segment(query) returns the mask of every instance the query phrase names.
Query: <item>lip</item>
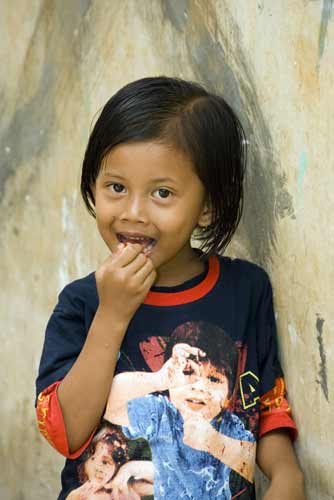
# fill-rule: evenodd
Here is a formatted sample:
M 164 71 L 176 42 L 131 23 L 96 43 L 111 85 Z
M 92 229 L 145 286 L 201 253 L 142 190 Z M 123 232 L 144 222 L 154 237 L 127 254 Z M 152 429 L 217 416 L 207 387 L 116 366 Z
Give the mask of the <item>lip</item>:
M 137 237 L 146 238 L 150 239 L 155 240 L 155 239 L 148 235 L 136 232 L 127 232 L 121 231 L 123 232 L 116 232 L 117 235 L 120 235 L 131 238 L 132 237 Z
M 201 406 L 205 406 L 205 405 L 204 401 L 197 399 L 196 398 L 192 399 L 188 398 L 190 399 L 186 399 L 186 401 L 188 404 Z
M 96 474 L 95 472 L 95 479 L 100 482 L 104 481 L 106 478 L 106 477 L 105 473 L 101 472 L 97 472 Z
M 124 242 L 123 238 L 127 239 L 127 238 L 131 239 L 132 238 L 144 238 L 148 240 L 149 240 L 147 245 L 146 243 L 143 247 L 142 253 L 147 256 L 149 256 L 152 252 L 157 242 L 157 240 L 147 235 L 141 233 L 133 232 L 134 233 L 126 232 L 116 232 L 116 235 L 119 242 L 127 244 Z M 143 242 L 138 241 L 138 244 L 141 244 Z

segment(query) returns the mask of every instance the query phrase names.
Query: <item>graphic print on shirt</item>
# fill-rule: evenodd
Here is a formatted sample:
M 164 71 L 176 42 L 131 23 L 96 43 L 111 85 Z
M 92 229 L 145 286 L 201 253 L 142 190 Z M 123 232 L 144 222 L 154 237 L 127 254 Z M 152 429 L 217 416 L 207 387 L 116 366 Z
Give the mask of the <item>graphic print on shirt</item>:
M 128 446 L 139 439 L 145 441 L 152 458 L 152 468 L 149 470 L 149 460 L 141 457 L 135 460 L 130 456 L 127 468 L 133 475 L 120 474 L 118 481 L 116 474 L 115 479 L 123 499 L 170 499 L 179 497 L 188 500 L 207 500 L 215 498 L 226 500 L 248 498 L 249 490 L 253 477 L 256 446 L 254 434 L 246 429 L 245 422 L 238 416 L 241 396 L 237 397 L 236 382 L 245 363 L 245 354 L 221 328 L 203 321 L 182 323 L 166 339 L 156 336 L 145 339 L 140 346 L 141 353 L 151 371 L 125 371 L 115 374 L 104 418 L 113 425 L 118 427 L 128 440 Z M 131 491 L 127 486 L 138 480 L 146 489 Z M 152 493 L 148 494 L 148 484 L 153 489 Z M 131 366 L 131 359 L 127 356 L 127 365 Z M 236 412 L 230 410 L 235 407 Z
M 67 500 L 134 500 L 144 498 L 152 498 L 153 490 L 153 465 L 150 453 L 146 459 L 142 452 L 137 452 L 141 457 L 141 461 L 130 460 L 130 455 L 134 456 L 135 452 L 133 448 L 122 432 L 120 427 L 113 425 L 106 421 L 102 421 L 92 441 L 81 458 L 78 467 L 78 478 L 81 486 L 75 489 L 67 496 Z

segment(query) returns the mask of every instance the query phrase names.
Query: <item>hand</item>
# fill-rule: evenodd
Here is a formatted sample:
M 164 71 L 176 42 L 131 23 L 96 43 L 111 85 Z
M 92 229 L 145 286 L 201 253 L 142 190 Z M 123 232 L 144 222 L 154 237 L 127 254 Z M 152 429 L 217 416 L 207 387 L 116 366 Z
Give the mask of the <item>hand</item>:
M 140 500 L 140 496 L 132 489 L 129 483 L 131 476 L 132 478 L 133 472 L 131 466 L 131 461 L 122 465 L 113 479 L 105 485 L 105 489 L 112 489 L 112 500 Z
M 196 347 L 193 347 L 185 343 L 178 343 L 173 348 L 172 355 L 168 361 L 164 365 L 159 372 L 161 377 L 165 382 L 166 387 L 172 388 L 190 382 L 189 376 L 202 377 L 201 368 L 201 362 L 207 355 L 203 351 Z M 187 382 L 184 381 L 184 377 L 187 372 Z
M 88 500 L 104 486 L 99 483 L 99 482 L 88 480 L 83 485 L 76 489 L 71 491 L 69 495 L 66 498 L 66 500 Z
M 131 319 L 138 308 L 143 302 L 157 275 L 156 271 L 150 258 L 146 256 L 142 253 L 143 247 L 139 244 L 119 244 L 116 252 L 109 256 L 95 273 L 97 288 L 99 299 L 99 307 L 114 311 L 118 317 L 127 322 Z

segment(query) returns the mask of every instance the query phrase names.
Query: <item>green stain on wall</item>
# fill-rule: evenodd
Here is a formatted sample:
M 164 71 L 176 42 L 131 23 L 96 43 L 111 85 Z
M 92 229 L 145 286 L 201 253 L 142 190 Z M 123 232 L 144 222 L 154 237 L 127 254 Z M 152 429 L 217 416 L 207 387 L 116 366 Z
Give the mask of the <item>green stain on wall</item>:
M 323 3 L 322 13 L 321 20 L 319 35 L 318 48 L 318 54 L 319 62 L 322 57 L 324 52 L 326 36 L 327 34 L 328 24 L 333 11 L 333 0 L 324 0 Z

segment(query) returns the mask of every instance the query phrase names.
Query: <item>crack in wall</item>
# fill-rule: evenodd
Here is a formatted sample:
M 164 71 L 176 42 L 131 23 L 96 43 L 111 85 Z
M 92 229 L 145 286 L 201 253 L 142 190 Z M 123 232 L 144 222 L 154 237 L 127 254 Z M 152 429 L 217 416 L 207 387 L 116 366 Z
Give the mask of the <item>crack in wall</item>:
M 321 387 L 328 403 L 329 401 L 328 391 L 327 370 L 327 365 L 326 356 L 323 339 L 323 327 L 325 320 L 318 315 L 317 316 L 316 327 L 318 332 L 317 339 L 319 345 L 320 363 L 320 368 L 318 374 L 320 378 L 315 380 Z

